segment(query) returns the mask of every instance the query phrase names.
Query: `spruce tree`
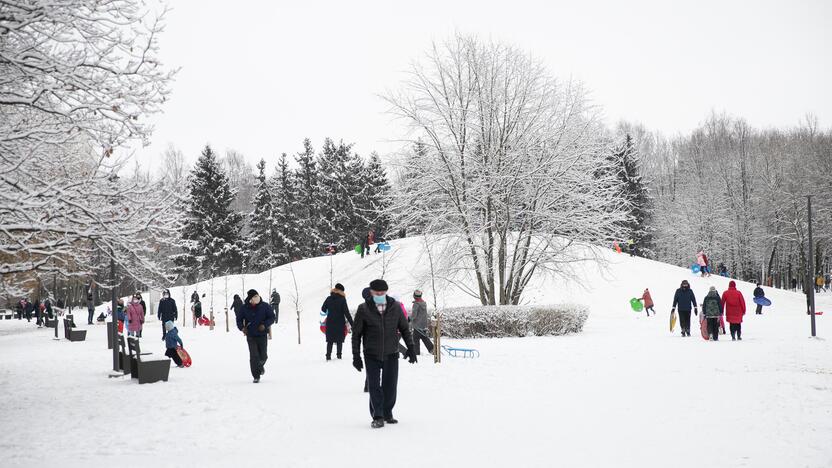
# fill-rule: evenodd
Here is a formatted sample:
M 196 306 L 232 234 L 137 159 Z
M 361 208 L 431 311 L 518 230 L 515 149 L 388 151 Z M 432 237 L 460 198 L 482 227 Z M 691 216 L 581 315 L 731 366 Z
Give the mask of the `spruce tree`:
M 322 240 L 318 233 L 321 220 L 320 209 L 321 203 L 318 197 L 318 179 L 319 175 L 314 150 L 308 137 L 303 143 L 304 149 L 296 155 L 295 160 L 298 166 L 294 173 L 295 198 L 298 203 L 298 214 L 303 224 L 303 237 L 299 239 L 298 248 L 300 255 L 304 258 L 316 255 L 320 250 Z
M 321 219 L 319 233 L 323 241 L 336 244 L 339 249 L 349 248 L 362 238 L 362 232 L 366 233 L 368 223 L 360 209 L 361 201 L 365 196 L 365 185 L 362 179 L 364 173 L 363 162 L 360 157 L 351 151 L 352 146 L 341 141 L 337 145 L 327 137 L 318 160 L 319 174 L 318 192 L 321 203 Z
M 640 162 L 637 150 L 630 134 L 626 134 L 623 143 L 613 150 L 612 157 L 617 176 L 621 184 L 621 188 L 630 205 L 629 209 L 630 215 L 624 226 L 626 238 L 622 239 L 626 242 L 632 239 L 634 252 L 640 256 L 647 256 L 651 252 L 652 242 L 652 229 L 648 226 L 650 203 L 648 190 L 640 172 Z
M 302 222 L 299 216 L 302 212 L 296 198 L 297 192 L 295 177 L 289 167 L 287 155 L 283 153 L 278 162 L 275 173 L 269 182 L 273 198 L 273 222 L 276 229 L 276 237 L 275 254 L 279 264 L 297 260 L 301 258 L 300 246 L 303 240 Z
M 369 225 L 375 228 L 377 237 L 381 237 L 390 238 L 388 231 L 390 225 L 390 214 L 388 210 L 390 206 L 390 195 L 391 187 L 387 177 L 386 171 L 377 153 L 373 152 L 371 155 L 364 171 L 363 183 L 366 188 L 366 215 Z
M 252 204 L 253 208 L 249 215 L 248 223 L 249 227 L 246 245 L 247 255 L 249 259 L 248 266 L 252 272 L 259 272 L 276 266 L 281 260 L 278 254 L 280 247 L 280 234 L 275 221 L 273 200 L 270 188 L 265 175 L 265 160 L 261 159 L 257 166 L 258 174 Z
M 243 254 L 239 242 L 242 216 L 232 210 L 234 193 L 229 184 L 228 178 L 218 162 L 215 154 L 207 144 L 188 178 L 189 199 L 181 235 L 183 252 L 174 258 L 179 270 L 192 280 L 207 278 L 226 271 L 242 271 Z

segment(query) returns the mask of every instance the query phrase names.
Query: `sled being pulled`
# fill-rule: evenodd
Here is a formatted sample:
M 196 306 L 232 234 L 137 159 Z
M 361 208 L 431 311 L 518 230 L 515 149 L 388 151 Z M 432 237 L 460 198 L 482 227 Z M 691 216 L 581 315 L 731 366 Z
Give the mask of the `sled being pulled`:
M 444 353 L 452 357 L 472 358 L 476 358 L 480 357 L 479 351 L 475 349 L 465 348 L 449 347 L 444 345 L 440 347 Z

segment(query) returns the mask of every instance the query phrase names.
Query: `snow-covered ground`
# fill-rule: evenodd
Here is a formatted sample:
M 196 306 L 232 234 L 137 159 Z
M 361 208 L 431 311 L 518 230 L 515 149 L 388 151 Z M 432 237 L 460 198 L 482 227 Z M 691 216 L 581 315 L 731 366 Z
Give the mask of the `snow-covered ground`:
M 667 329 L 672 294 L 682 279 L 689 279 L 700 302 L 710 284 L 724 291 L 728 279 L 695 277 L 687 270 L 609 252 L 612 263 L 604 273 L 590 266 L 580 272 L 587 286 L 540 278 L 525 296 L 530 303 L 577 302 L 590 306 L 590 317 L 582 334 L 558 337 L 454 341 L 482 352 L 479 360 L 445 358 L 440 366 L 424 360 L 411 366 L 402 361 L 396 415 L 401 424 L 372 431 L 362 376 L 352 368 L 348 343 L 344 361 L 324 362 L 324 337 L 317 328 L 320 306 L 329 288 L 330 258 L 322 257 L 292 264 L 299 292 L 302 344 L 298 344 L 292 275 L 287 265 L 273 270 L 271 282 L 282 294 L 281 315 L 262 382 L 251 384 L 245 340 L 235 329 L 226 334 L 223 307 L 234 293 L 244 293 L 242 277 L 218 278 L 196 286 L 208 311 L 213 302 L 218 329 L 180 327 L 180 334 L 195 363 L 190 369 L 172 369 L 169 382 L 141 386 L 127 379 L 109 379 L 111 360 L 104 325 L 90 326 L 86 342 L 52 341 L 52 331 L 16 321 L 0 321 L 0 466 L 279 466 L 283 467 L 352 466 L 697 466 L 832 467 L 832 347 L 826 338 L 810 339 L 803 295 L 766 288 L 773 305 L 761 316 L 753 315 L 752 284 L 739 283 L 751 310 L 743 325 L 743 342 L 706 342 L 696 335 L 685 339 Z M 392 292 L 407 297 L 416 286 L 431 292 L 423 276 L 426 266 L 417 238 L 395 241 L 383 267 Z M 351 252 L 333 257 L 334 280 L 345 284 L 352 311 L 360 300 L 360 288 L 382 273 L 382 257 L 361 258 Z M 652 291 L 659 316 L 649 318 L 631 311 L 627 302 L 647 287 Z M 146 324 L 144 348 L 162 354 L 161 328 L 154 315 Z M 267 296 L 269 272 L 245 277 L 245 289 L 254 287 Z M 474 301 L 449 288 L 438 299 L 440 305 L 470 304 Z M 828 337 L 832 328 L 829 315 L 816 317 L 820 337 Z M 180 307 L 194 287 L 171 290 Z M 832 311 L 832 296 L 820 295 L 819 310 Z

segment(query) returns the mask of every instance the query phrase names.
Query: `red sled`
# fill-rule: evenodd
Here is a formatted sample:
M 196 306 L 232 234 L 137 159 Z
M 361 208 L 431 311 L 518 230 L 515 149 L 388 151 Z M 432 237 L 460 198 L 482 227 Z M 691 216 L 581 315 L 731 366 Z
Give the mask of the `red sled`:
M 192 360 L 190 356 L 185 349 L 180 346 L 181 347 L 177 347 L 176 351 L 181 360 L 184 367 L 190 367 L 192 364 Z
M 320 331 L 325 334 L 326 334 L 327 327 L 326 323 L 326 319 L 324 319 L 324 321 L 320 323 Z M 349 330 L 348 326 L 345 323 L 344 328 L 344 337 L 348 336 Z
M 208 326 L 210 325 L 210 319 L 204 316 L 198 318 L 197 322 L 199 325 Z

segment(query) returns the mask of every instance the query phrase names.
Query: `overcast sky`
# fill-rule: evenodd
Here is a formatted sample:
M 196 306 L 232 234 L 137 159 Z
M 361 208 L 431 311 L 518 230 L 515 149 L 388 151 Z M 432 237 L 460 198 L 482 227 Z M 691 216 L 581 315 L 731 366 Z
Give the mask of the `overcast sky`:
M 155 118 L 156 128 L 151 145 L 138 151 L 144 160 L 157 160 L 169 142 L 177 146 L 193 162 L 206 142 L 221 152 L 234 147 L 252 161 L 264 156 L 272 168 L 275 155 L 300 151 L 303 137 L 310 137 L 317 150 L 326 136 L 354 143 L 359 154 L 391 152 L 401 131 L 386 113 L 378 94 L 397 86 L 410 62 L 417 58 L 432 44 L 457 32 L 474 33 L 514 44 L 544 61 L 554 76 L 579 78 L 588 86 L 610 125 L 621 119 L 637 121 L 668 134 L 689 132 L 714 109 L 741 116 L 756 126 L 793 126 L 807 113 L 815 114 L 824 128 L 832 123 L 832 1 L 666 1 L 612 0 L 587 2 L 479 0 L 469 1 L 320 1 L 296 2 L 177 0 L 167 18 L 167 28 L 161 40 L 161 55 L 167 65 L 181 67 L 163 114 Z

